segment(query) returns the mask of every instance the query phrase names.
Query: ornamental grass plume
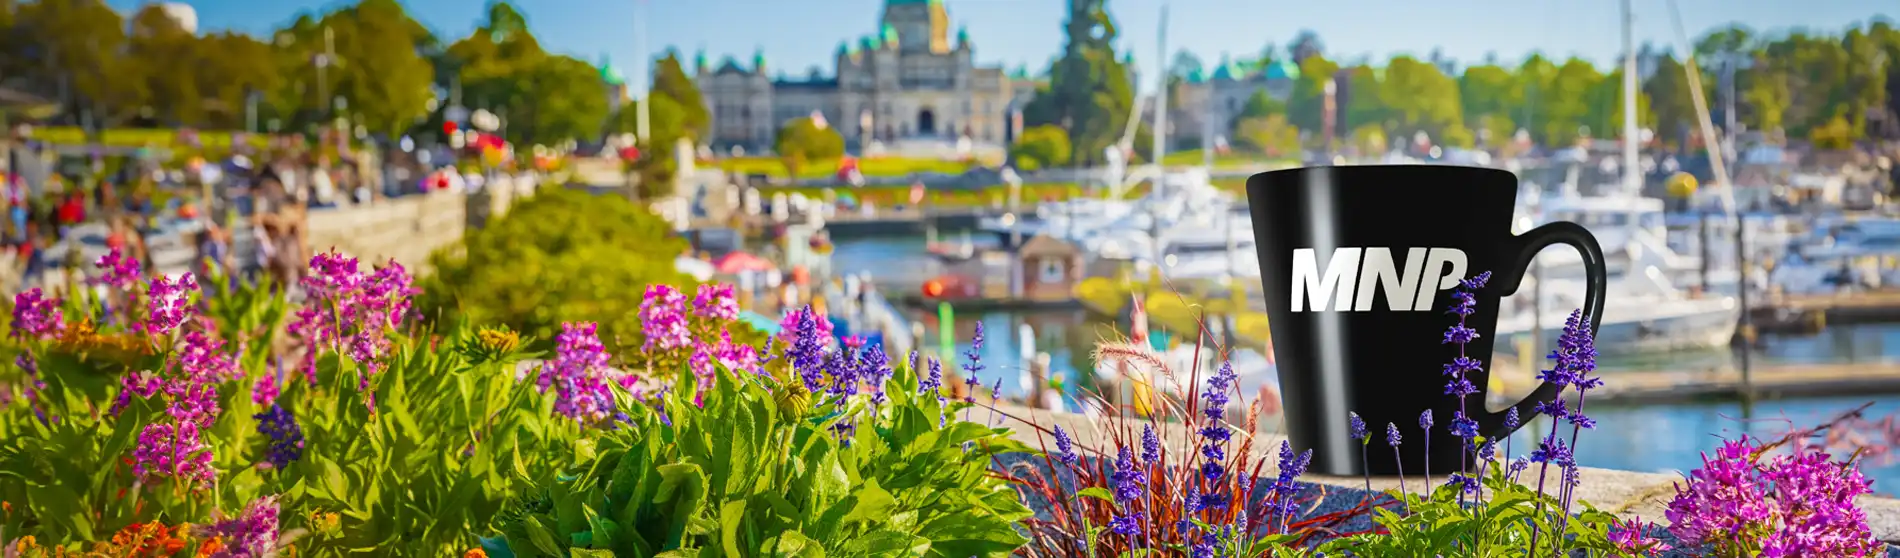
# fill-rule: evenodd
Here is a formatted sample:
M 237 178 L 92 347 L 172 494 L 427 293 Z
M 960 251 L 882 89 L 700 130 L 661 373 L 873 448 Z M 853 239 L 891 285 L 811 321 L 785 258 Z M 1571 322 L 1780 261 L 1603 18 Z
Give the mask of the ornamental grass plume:
M 1332 536 L 1327 530 L 1343 527 L 1350 514 L 1341 511 L 1303 519 L 1305 485 L 1298 481 L 1313 455 L 1281 443 L 1277 475 L 1262 476 L 1271 461 L 1254 456 L 1255 433 L 1243 425 L 1259 424 L 1260 401 L 1244 403 L 1245 420 L 1229 423 L 1229 408 L 1239 390 L 1233 364 L 1224 361 L 1212 370 L 1195 369 L 1179 375 L 1147 347 L 1128 343 L 1105 343 L 1094 352 L 1102 365 L 1122 360 L 1131 366 L 1154 367 L 1153 377 L 1188 379 L 1183 398 L 1160 397 L 1147 418 L 1093 422 L 1103 430 L 1093 438 L 1101 444 L 1085 446 L 1067 424 L 1040 425 L 1017 417 L 1018 422 L 1041 433 L 1045 454 L 1003 466 L 998 470 L 1039 514 L 1022 525 L 1031 538 L 1026 554 L 1042 556 L 1259 556 L 1277 546 L 1303 547 Z M 1131 409 L 1096 398 L 1092 405 L 1126 417 Z M 1164 440 L 1178 447 L 1189 451 L 1171 451 Z

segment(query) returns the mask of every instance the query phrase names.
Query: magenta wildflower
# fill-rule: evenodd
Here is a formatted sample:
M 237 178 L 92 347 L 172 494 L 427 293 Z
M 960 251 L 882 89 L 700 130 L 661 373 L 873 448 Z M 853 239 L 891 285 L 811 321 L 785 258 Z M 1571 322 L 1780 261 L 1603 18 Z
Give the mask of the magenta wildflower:
M 654 284 L 647 287 L 640 308 L 640 313 L 645 339 L 643 350 L 650 351 L 657 349 L 664 351 L 687 347 L 691 343 L 686 321 L 684 296 L 673 286 L 661 284 Z
M 359 271 L 357 259 L 330 252 L 314 256 L 310 262 L 310 273 L 301 280 L 308 299 L 304 307 L 297 310 L 289 329 L 292 335 L 308 344 L 303 373 L 314 384 L 317 351 L 328 349 L 345 354 L 360 366 L 357 375 L 358 388 L 365 393 L 365 403 L 374 411 L 374 394 L 370 391 L 371 379 L 381 368 L 380 358 L 389 352 L 389 334 L 406 316 L 410 307 L 410 297 L 417 293 L 406 270 L 393 260 L 368 275 Z
M 153 277 L 147 285 L 147 319 L 137 327 L 150 335 L 162 336 L 170 334 L 192 317 L 193 309 L 190 298 L 191 293 L 198 290 L 198 286 L 193 275 L 187 272 L 175 280 L 161 275 Z
M 269 496 L 252 502 L 237 516 L 222 519 L 196 529 L 196 535 L 207 538 L 218 537 L 224 545 L 210 557 L 215 558 L 262 558 L 276 555 L 279 550 L 279 519 L 280 507 L 276 496 Z
M 211 463 L 213 455 L 210 447 L 203 442 L 198 423 L 188 421 L 173 422 L 158 422 L 147 425 L 139 435 L 133 457 L 134 473 L 141 477 L 167 477 L 202 486 L 210 483 L 216 474 Z
M 1836 462 L 1820 449 L 1802 449 L 1791 455 L 1780 455 L 1766 463 L 1748 438 L 1725 442 L 1713 458 L 1704 453 L 1703 467 L 1692 472 L 1678 488 L 1665 513 L 1671 524 L 1668 530 L 1684 544 L 1705 546 L 1714 556 L 1875 556 L 1885 548 L 1872 534 L 1865 513 L 1853 502 L 1856 497 L 1871 493 L 1870 481 L 1849 463 Z
M 734 342 L 729 331 L 721 330 L 721 341 L 715 346 L 712 352 L 712 358 L 728 371 L 735 373 L 744 372 L 761 373 L 760 360 L 757 350 L 752 346 L 747 344 Z
M 695 313 L 700 317 L 722 321 L 731 321 L 737 319 L 740 311 L 733 285 L 721 283 L 699 285 L 693 301 Z
M 1652 553 L 1667 551 L 1672 549 L 1671 545 L 1649 536 L 1648 531 L 1649 525 L 1639 519 L 1613 521 L 1613 526 L 1608 535 L 1610 542 L 1624 552 L 1641 556 L 1646 556 Z
M 106 254 L 95 260 L 94 265 L 101 270 L 102 275 L 98 279 L 99 284 L 122 290 L 128 290 L 138 283 L 141 275 L 141 267 L 138 260 L 124 255 L 119 248 L 114 247 Z
M 63 314 L 60 308 L 60 298 L 46 298 L 40 288 L 33 288 L 15 295 L 11 326 L 11 334 L 15 339 L 22 340 L 48 337 L 59 331 L 64 329 Z
M 614 401 L 606 368 L 610 358 L 596 335 L 596 323 L 563 323 L 563 332 L 557 336 L 556 357 L 542 365 L 537 382 L 542 392 L 552 389 L 556 393 L 555 412 L 586 424 L 605 422 L 615 412 Z

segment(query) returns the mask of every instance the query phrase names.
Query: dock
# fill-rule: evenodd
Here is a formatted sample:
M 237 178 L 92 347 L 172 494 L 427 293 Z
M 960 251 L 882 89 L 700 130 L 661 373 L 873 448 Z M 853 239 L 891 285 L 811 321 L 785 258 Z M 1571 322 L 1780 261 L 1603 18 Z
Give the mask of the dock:
M 1862 363 L 1787 364 L 1762 364 L 1751 367 L 1750 382 L 1745 385 L 1738 370 L 1724 368 L 1699 371 L 1608 371 L 1600 373 L 1605 384 L 1589 393 L 1589 404 L 1641 404 L 1738 399 L 1748 396 L 1757 398 L 1900 395 L 1900 362 L 1868 362 Z M 1528 393 L 1535 385 L 1535 377 L 1508 373 L 1494 382 L 1502 384 L 1504 393 L 1516 394 Z
M 1824 328 L 1826 324 L 1848 324 L 1900 322 L 1900 290 L 1882 290 L 1834 294 L 1773 295 L 1759 304 L 1750 304 L 1750 320 L 1760 331 L 1810 333 Z

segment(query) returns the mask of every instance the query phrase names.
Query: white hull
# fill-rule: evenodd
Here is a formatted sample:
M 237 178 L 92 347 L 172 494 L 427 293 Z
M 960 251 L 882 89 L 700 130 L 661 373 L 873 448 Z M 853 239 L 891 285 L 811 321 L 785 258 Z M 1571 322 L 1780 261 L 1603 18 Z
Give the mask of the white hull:
M 1595 339 L 1599 354 L 1614 355 L 1703 350 L 1726 347 L 1736 331 L 1740 311 L 1730 298 L 1712 298 L 1661 302 L 1655 305 L 1623 304 L 1606 309 L 1605 318 Z M 1528 314 L 1507 317 L 1500 321 L 1495 350 L 1514 355 L 1520 341 L 1526 339 L 1533 325 Z M 1542 347 L 1545 352 L 1554 347 L 1569 311 L 1547 311 L 1543 317 Z

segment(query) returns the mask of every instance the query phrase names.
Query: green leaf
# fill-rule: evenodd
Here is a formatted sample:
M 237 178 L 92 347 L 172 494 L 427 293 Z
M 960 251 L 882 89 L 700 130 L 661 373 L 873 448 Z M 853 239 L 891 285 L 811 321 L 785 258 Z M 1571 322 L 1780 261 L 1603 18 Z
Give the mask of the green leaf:
M 722 548 L 728 556 L 743 556 L 738 543 L 739 528 L 745 517 L 746 500 L 734 500 L 726 503 L 720 511 L 720 536 Z
M 1081 497 L 1087 497 L 1099 499 L 1105 501 L 1113 502 L 1114 498 L 1111 492 L 1104 487 L 1094 486 L 1077 491 L 1076 496 Z
M 932 549 L 931 541 L 922 537 L 890 530 L 879 530 L 852 539 L 845 547 L 845 554 L 884 557 L 909 556 L 913 557 L 924 556 Z
M 765 547 L 772 558 L 823 558 L 827 555 L 819 543 L 799 532 L 788 530 L 768 540 Z
M 663 480 L 652 503 L 668 508 L 671 525 L 666 531 L 667 541 L 664 548 L 679 549 L 688 528 L 700 514 L 700 507 L 707 496 L 707 480 L 703 471 L 698 465 L 687 463 L 677 463 L 660 466 L 658 472 Z
M 609 550 L 593 549 L 570 549 L 570 558 L 616 558 L 615 553 Z

